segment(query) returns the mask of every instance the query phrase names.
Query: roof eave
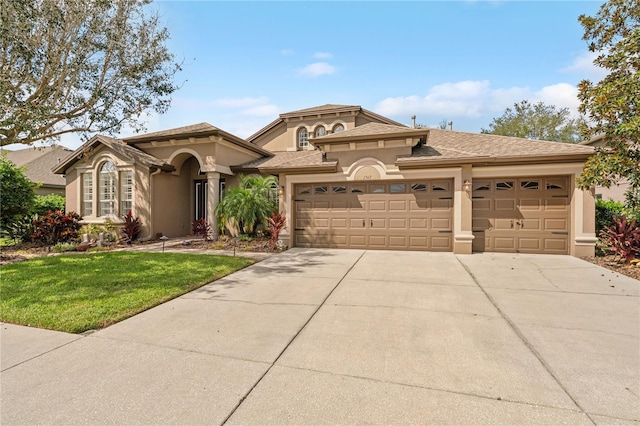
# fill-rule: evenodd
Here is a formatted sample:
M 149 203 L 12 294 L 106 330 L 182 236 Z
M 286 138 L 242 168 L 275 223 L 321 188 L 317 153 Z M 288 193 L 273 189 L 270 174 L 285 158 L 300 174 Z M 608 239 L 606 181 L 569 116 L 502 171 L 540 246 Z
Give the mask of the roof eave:
M 322 137 L 316 138 L 310 137 L 309 142 L 315 145 L 322 145 L 336 143 L 342 143 L 356 141 L 376 141 L 411 137 L 412 138 L 426 136 L 428 131 L 420 129 L 411 129 L 409 128 L 405 131 L 394 133 L 387 133 L 363 135 L 345 136 Z
M 553 163 L 582 162 L 586 161 L 592 154 L 589 153 L 583 154 L 555 155 L 527 156 L 520 156 L 498 157 L 493 156 L 449 158 L 442 159 L 434 158 L 417 158 L 413 159 L 406 157 L 397 159 L 395 165 L 402 169 L 420 168 L 434 166 L 446 166 L 464 164 L 474 164 L 478 165 L 487 164 L 513 165 L 536 164 L 542 163 L 546 164 Z

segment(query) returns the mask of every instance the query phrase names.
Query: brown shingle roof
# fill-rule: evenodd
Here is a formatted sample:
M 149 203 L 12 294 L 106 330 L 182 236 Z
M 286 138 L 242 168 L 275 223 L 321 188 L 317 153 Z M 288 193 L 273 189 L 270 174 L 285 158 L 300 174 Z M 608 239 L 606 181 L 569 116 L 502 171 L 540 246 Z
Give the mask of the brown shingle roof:
M 124 138 L 122 140 L 126 142 L 135 142 L 144 140 L 165 139 L 175 136 L 191 136 L 199 134 L 204 134 L 221 130 L 216 127 L 206 122 L 170 129 Z
M 382 135 L 387 136 L 395 136 L 399 137 L 411 135 L 412 136 L 426 135 L 427 131 L 424 129 L 414 129 L 404 126 L 376 123 L 368 123 L 341 132 L 330 134 L 316 138 L 312 138 L 315 142 L 320 143 L 331 140 L 354 139 L 362 139 L 368 137 L 377 138 Z
M 533 140 L 489 134 L 479 134 L 437 129 L 429 129 L 426 146 L 415 148 L 410 156 L 398 158 L 397 164 L 407 164 L 412 162 L 441 161 L 467 159 L 480 161 L 502 159 L 511 159 L 515 160 L 536 157 L 540 158 L 545 157 L 549 158 L 554 157 L 574 156 L 586 158 L 594 152 L 594 148 L 581 145 L 549 141 Z
M 92 138 L 75 151 L 57 167 L 52 171 L 57 174 L 64 174 L 66 170 L 82 158 L 83 155 L 100 144 L 107 146 L 114 152 L 131 159 L 137 163 L 150 168 L 167 170 L 169 171 L 175 169 L 171 165 L 151 155 L 146 153 L 135 147 L 128 145 L 121 140 L 101 135 L 97 135 Z
M 315 150 L 310 151 L 290 151 L 274 152 L 272 157 L 258 159 L 236 166 L 232 167 L 233 170 L 244 171 L 258 170 L 263 171 L 267 170 L 272 171 L 280 170 L 282 171 L 296 169 L 314 169 L 325 168 L 335 170 L 337 163 L 336 161 L 324 161 L 322 152 Z
M 53 173 L 52 169 L 60 164 L 62 160 L 66 159 L 73 150 L 57 145 L 51 146 L 25 149 L 14 151 L 7 151 L 7 158 L 18 166 L 25 166 L 26 170 L 25 174 L 29 180 L 36 183 L 40 182 L 45 186 L 65 187 L 66 182 L 64 177 Z
M 247 141 L 252 142 L 256 139 L 264 134 L 284 121 L 285 118 L 298 117 L 308 115 L 328 113 L 354 111 L 360 111 L 361 113 L 386 124 L 400 126 L 404 126 L 403 124 L 365 109 L 358 105 L 325 104 L 326 105 L 317 106 L 298 110 L 280 114 L 278 118 L 259 130 L 255 133 L 247 138 Z

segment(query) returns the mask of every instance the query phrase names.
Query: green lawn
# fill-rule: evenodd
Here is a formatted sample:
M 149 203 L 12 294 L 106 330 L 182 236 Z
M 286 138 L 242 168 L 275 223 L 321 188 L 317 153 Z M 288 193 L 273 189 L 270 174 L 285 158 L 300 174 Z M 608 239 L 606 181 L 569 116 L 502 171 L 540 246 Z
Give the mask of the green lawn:
M 253 263 L 250 259 L 235 257 L 166 253 L 103 252 L 99 253 L 67 255 L 37 258 L 0 267 L 0 321 L 75 333 L 105 327 L 192 290 Z

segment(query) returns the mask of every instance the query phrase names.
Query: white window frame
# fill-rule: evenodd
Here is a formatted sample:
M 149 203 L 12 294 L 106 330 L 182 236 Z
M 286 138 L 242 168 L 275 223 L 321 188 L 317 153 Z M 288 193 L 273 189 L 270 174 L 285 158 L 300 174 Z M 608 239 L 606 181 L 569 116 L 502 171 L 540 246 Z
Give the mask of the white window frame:
M 107 160 L 99 164 L 98 173 L 98 214 L 100 217 L 109 216 L 117 215 L 117 169 L 114 163 L 109 160 Z M 104 170 L 108 167 L 111 170 Z
M 128 169 L 122 169 L 118 170 L 119 188 L 120 189 L 119 194 L 120 215 L 124 215 L 133 210 L 133 201 L 134 179 L 133 171 Z
M 298 130 L 298 139 L 297 137 L 298 143 L 298 147 L 301 148 L 306 148 L 309 146 L 308 135 L 308 130 L 305 128 L 307 127 L 303 127 Z
M 93 172 L 91 171 L 81 173 L 82 197 L 81 212 L 82 216 L 93 216 L 93 204 L 94 200 L 93 193 Z

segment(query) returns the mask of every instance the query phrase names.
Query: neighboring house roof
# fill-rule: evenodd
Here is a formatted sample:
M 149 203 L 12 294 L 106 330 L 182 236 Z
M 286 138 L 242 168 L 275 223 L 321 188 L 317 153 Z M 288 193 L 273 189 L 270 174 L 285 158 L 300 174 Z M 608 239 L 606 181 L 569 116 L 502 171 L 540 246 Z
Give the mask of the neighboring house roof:
M 167 171 L 173 171 L 174 167 L 167 163 L 132 146 L 128 145 L 121 140 L 101 135 L 96 135 L 71 154 L 52 171 L 58 174 L 64 174 L 66 170 L 78 161 L 93 151 L 100 144 L 104 145 L 114 152 L 132 160 L 151 169 L 161 169 Z
M 398 158 L 397 165 L 423 165 L 433 163 L 450 163 L 463 161 L 468 163 L 497 162 L 503 161 L 513 163 L 524 162 L 557 161 L 566 161 L 570 159 L 584 160 L 594 153 L 594 149 L 588 146 L 567 143 L 537 140 L 530 140 L 514 137 L 502 136 L 490 134 L 479 134 L 437 129 L 428 129 L 426 145 L 414 148 L 411 155 Z
M 240 146 L 262 155 L 270 155 L 269 151 L 264 150 L 249 142 L 208 123 L 204 122 L 196 124 L 155 132 L 128 137 L 122 139 L 125 143 L 133 145 L 140 143 L 174 139 L 185 139 L 195 137 L 220 136 Z
M 376 138 L 381 135 L 393 137 L 414 137 L 428 134 L 428 129 L 419 128 L 418 129 L 400 125 L 394 125 L 378 123 L 368 123 L 337 133 L 329 134 L 315 138 L 310 138 L 311 141 L 321 143 L 332 141 L 341 141 Z
M 46 187 L 53 187 L 64 188 L 66 184 L 65 178 L 53 172 L 52 169 L 60 164 L 72 151 L 62 146 L 55 145 L 44 147 L 36 147 L 13 151 L 5 151 L 8 159 L 16 165 L 20 167 L 24 166 L 26 170 L 25 175 L 29 180 L 35 183 L 41 183 Z
M 405 127 L 403 124 L 365 109 L 358 105 L 348 105 L 327 104 L 323 105 L 289 112 L 280 114 L 278 119 L 273 121 L 246 139 L 252 143 L 253 141 L 281 123 L 283 123 L 285 119 L 309 115 L 336 113 L 349 112 L 358 112 L 371 117 L 386 124 Z
M 316 150 L 306 151 L 276 152 L 272 157 L 257 159 L 247 163 L 232 167 L 232 171 L 238 171 L 248 173 L 258 172 L 265 173 L 274 173 L 302 171 L 308 172 L 315 171 L 326 171 L 328 172 L 337 170 L 337 161 L 326 161 L 323 156 L 323 152 Z

